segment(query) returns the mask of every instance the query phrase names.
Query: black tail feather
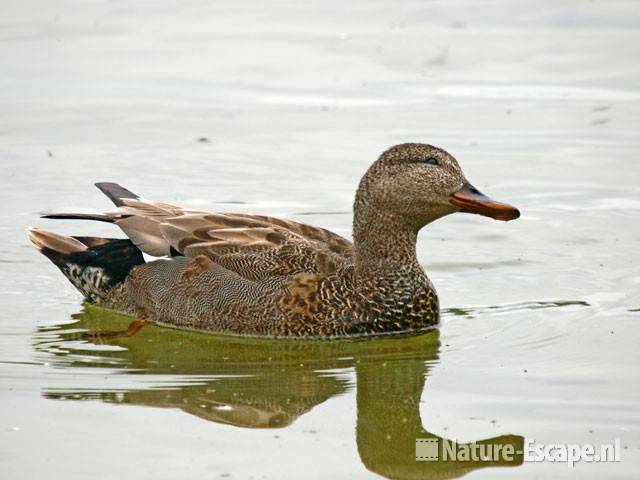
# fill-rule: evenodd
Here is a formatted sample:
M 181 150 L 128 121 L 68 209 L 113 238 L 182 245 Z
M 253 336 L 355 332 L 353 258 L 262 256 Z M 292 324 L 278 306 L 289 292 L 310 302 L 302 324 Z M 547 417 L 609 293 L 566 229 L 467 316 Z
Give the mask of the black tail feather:
M 124 280 L 134 266 L 145 263 L 142 253 L 129 239 L 108 239 L 92 237 L 72 237 L 90 247 L 86 250 L 81 252 L 75 252 L 65 256 L 66 263 L 73 263 L 85 267 L 97 268 L 102 270 L 110 278 L 105 280 L 110 288 Z
M 50 214 L 46 214 L 41 216 L 41 218 L 54 219 L 72 219 L 103 221 L 101 222 L 113 223 L 121 217 L 110 216 L 99 214 L 68 213 L 52 213 Z
M 41 230 L 36 230 L 31 232 L 30 236 L 36 248 L 53 262 L 79 291 L 91 302 L 98 302 L 105 299 L 109 291 L 114 287 L 125 280 L 132 268 L 145 262 L 141 251 L 128 239 L 110 239 L 95 237 L 64 237 L 54 233 Z
M 139 199 L 138 195 L 115 183 L 109 182 L 99 182 L 94 185 L 99 189 L 117 206 L 123 206 L 124 204 L 123 199 Z
M 54 219 L 90 220 L 113 223 L 120 219 L 128 217 L 125 215 L 115 213 L 109 214 L 77 213 L 56 212 L 42 215 L 41 218 Z M 101 182 L 94 185 L 103 192 L 115 205 L 119 207 L 124 205 L 123 199 L 139 199 L 137 195 L 123 187 L 115 183 L 109 182 Z

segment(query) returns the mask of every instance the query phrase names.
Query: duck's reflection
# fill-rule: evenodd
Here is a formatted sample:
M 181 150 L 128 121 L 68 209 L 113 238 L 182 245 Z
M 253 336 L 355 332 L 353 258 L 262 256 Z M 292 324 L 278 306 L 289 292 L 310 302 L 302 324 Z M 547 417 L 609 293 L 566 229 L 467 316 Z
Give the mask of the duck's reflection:
M 88 306 L 83 312 L 74 316 L 78 323 L 59 329 L 41 329 L 37 334 L 36 348 L 59 366 L 116 368 L 128 373 L 189 378 L 186 384 L 164 388 L 138 388 L 121 391 L 86 389 L 45 391 L 46 397 L 60 399 L 81 399 L 98 398 L 106 402 L 180 409 L 205 420 L 248 428 L 280 428 L 291 424 L 301 415 L 333 396 L 348 391 L 353 385 L 348 369 L 355 368 L 356 377 L 357 417 L 356 433 L 358 449 L 362 462 L 370 470 L 390 478 L 454 478 L 481 467 L 520 465 L 523 457 L 517 453 L 512 461 L 416 461 L 416 438 L 435 438 L 441 443 L 450 441 L 434 435 L 423 428 L 420 416 L 419 405 L 429 365 L 436 361 L 440 344 L 437 331 L 411 337 L 355 341 L 317 342 L 264 340 L 214 336 L 148 326 L 129 337 L 113 333 L 125 331 L 131 319 Z M 505 435 L 476 442 L 512 446 L 517 451 L 522 449 L 522 436 Z M 89 349 L 90 356 L 78 354 L 79 340 L 103 347 Z

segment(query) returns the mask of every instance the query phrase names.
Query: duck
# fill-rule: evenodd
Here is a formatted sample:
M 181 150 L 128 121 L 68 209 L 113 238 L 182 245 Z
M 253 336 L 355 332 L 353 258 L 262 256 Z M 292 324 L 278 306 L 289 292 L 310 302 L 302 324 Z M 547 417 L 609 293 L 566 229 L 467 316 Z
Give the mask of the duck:
M 95 184 L 118 208 L 105 214 L 70 213 L 49 213 L 42 218 L 95 220 L 114 224 L 126 234 L 126 239 L 68 236 L 35 227 L 27 233 L 32 244 L 56 265 L 84 297 L 85 301 L 161 326 L 219 334 L 268 337 L 333 339 L 419 332 L 437 327 L 440 318 L 438 293 L 416 257 L 417 232 L 435 220 L 456 212 L 477 214 L 506 222 L 520 217 L 519 209 L 485 196 L 468 181 L 456 159 L 444 149 L 421 143 L 403 143 L 387 149 L 371 164 L 358 185 L 353 206 L 353 242 L 324 228 L 291 220 L 244 213 L 213 213 L 182 208 L 168 203 L 146 201 L 120 185 L 107 182 Z

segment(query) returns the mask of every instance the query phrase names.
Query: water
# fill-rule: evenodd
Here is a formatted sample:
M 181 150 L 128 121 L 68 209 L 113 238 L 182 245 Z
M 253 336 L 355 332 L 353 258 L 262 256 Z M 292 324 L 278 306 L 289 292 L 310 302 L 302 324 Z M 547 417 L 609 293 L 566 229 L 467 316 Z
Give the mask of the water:
M 376 474 L 399 478 L 512 478 L 635 478 L 640 464 L 640 352 L 640 276 L 638 272 L 640 148 L 640 16 L 636 2 L 490 2 L 386 2 L 258 3 L 70 1 L 5 4 L 0 22 L 0 155 L 2 168 L 0 272 L 0 472 L 4 478 L 375 478 Z M 115 234 L 110 226 L 38 220 L 38 212 L 53 210 L 105 210 L 109 203 L 91 186 L 94 181 L 117 181 L 148 198 L 209 210 L 266 213 L 313 223 L 349 236 L 353 193 L 362 172 L 385 147 L 404 141 L 424 141 L 444 147 L 457 157 L 470 180 L 486 193 L 520 207 L 523 216 L 507 224 L 460 213 L 437 222 L 420 233 L 419 257 L 437 288 L 444 311 L 440 331 L 412 338 L 317 344 L 243 341 L 148 327 L 128 339 L 107 334 L 125 328 L 130 320 L 82 306 L 80 297 L 52 265 L 26 242 L 25 229 L 32 225 L 74 234 Z M 528 463 L 506 467 L 414 461 L 415 437 L 517 444 L 527 437 L 545 443 L 608 443 L 621 438 L 621 462 L 605 464 Z

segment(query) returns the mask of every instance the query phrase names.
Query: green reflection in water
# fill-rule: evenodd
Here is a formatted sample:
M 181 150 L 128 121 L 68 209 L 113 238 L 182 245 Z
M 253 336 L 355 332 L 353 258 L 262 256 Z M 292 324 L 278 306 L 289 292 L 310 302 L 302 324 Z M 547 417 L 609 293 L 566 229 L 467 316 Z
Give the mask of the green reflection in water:
M 419 405 L 429 367 L 437 361 L 440 344 L 438 330 L 414 336 L 331 342 L 257 339 L 211 335 L 175 330 L 148 325 L 129 337 L 121 335 L 133 319 L 87 305 L 82 313 L 74 315 L 76 323 L 62 327 L 39 329 L 35 347 L 59 368 L 109 368 L 125 374 L 170 376 L 171 380 L 187 378 L 182 384 L 163 387 L 138 388 L 126 390 L 46 389 L 44 395 L 53 399 L 99 399 L 105 402 L 165 408 L 178 408 L 204 420 L 247 428 L 282 428 L 330 397 L 347 392 L 352 388 L 350 371 L 355 369 L 357 409 L 356 439 L 361 462 L 370 470 L 389 478 L 407 479 L 454 478 L 479 468 L 493 466 L 516 466 L 522 464 L 522 455 L 518 453 L 512 461 L 415 461 L 416 438 L 438 439 L 442 443 L 451 441 L 430 433 L 422 424 Z M 516 451 L 523 448 L 523 436 L 503 435 L 494 438 L 478 440 L 478 444 L 512 445 Z

